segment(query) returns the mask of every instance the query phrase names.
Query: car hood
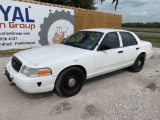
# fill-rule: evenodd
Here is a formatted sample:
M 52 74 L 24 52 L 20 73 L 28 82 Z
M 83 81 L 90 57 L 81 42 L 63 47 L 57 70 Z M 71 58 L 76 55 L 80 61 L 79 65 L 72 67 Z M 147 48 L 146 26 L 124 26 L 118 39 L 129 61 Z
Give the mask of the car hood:
M 61 60 L 68 57 L 68 58 L 71 57 L 81 54 L 88 52 L 88 50 L 83 49 L 74 47 L 61 44 L 57 44 L 55 45 L 51 45 L 35 48 L 27 50 L 22 51 L 18 53 L 18 54 L 29 62 L 35 65 L 38 65 L 43 64 L 47 62 L 52 61 L 52 62 Z

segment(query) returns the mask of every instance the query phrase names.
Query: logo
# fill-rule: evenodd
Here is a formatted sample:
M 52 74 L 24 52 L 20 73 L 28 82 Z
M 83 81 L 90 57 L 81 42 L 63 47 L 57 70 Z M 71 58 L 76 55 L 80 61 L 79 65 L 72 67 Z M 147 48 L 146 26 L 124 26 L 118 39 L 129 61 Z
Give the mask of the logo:
M 74 32 L 74 16 L 69 13 L 71 12 L 65 12 L 64 10 L 60 11 L 56 10 L 55 13 L 50 13 L 48 18 L 44 18 L 44 22 L 41 26 L 41 31 L 39 33 L 40 38 L 39 42 L 42 46 L 51 44 L 55 43 L 54 44 L 60 43 L 64 38 L 66 38 Z
M 21 8 L 19 7 L 14 7 L 14 8 L 11 6 L 7 6 L 7 7 L 5 10 L 1 4 L 0 6 L 0 10 L 3 14 L 4 15 L 4 19 L 5 21 L 9 21 L 9 17 L 11 17 L 7 15 L 9 14 L 12 8 L 14 12 L 12 18 L 12 22 L 17 21 L 15 20 L 20 20 L 22 22 L 28 22 L 33 23 L 36 21 L 32 19 L 31 20 L 29 16 L 29 12 L 28 8 L 24 8 L 25 10 L 25 14 L 23 15 L 21 11 Z
M 68 37 L 67 32 L 67 30 L 64 30 L 63 32 L 62 27 L 56 27 L 56 32 L 54 33 L 54 37 L 52 38 L 52 42 L 56 44 L 57 43 L 63 42 L 62 41 L 63 39 Z
M 0 12 L 4 15 L 0 16 L 3 17 L 3 18 L 5 22 L 3 22 L 1 23 L 0 21 L 0 28 L 23 28 L 27 29 L 26 28 L 31 30 L 35 28 L 35 24 L 31 24 L 32 23 L 35 23 L 35 20 L 30 18 L 29 9 L 30 8 L 23 8 L 25 12 L 23 13 L 21 8 L 20 7 L 16 7 L 8 6 L 5 8 L 1 5 L 0 6 Z M 16 23 L 14 22 L 19 22 L 19 21 L 22 23 Z M 25 23 L 30 23 L 30 24 L 23 24 Z M 13 12 L 13 14 L 9 14 L 11 13 Z

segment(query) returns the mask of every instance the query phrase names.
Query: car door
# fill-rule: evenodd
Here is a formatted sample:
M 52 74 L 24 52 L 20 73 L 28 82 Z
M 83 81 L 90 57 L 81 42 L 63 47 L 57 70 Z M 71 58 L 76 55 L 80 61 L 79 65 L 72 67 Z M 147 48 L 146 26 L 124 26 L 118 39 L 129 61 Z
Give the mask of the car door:
M 121 67 L 121 63 L 123 59 L 123 48 L 120 47 L 121 43 L 118 36 L 117 32 L 109 32 L 111 33 L 107 33 L 102 41 L 99 46 L 97 50 L 95 50 L 95 67 L 94 74 L 95 76 L 105 73 L 113 71 L 120 68 Z
M 119 32 L 122 40 L 124 53 L 123 64 L 122 62 L 123 66 L 125 66 L 132 65 L 137 57 L 138 56 L 140 47 L 139 48 L 138 43 L 132 34 L 128 32 Z

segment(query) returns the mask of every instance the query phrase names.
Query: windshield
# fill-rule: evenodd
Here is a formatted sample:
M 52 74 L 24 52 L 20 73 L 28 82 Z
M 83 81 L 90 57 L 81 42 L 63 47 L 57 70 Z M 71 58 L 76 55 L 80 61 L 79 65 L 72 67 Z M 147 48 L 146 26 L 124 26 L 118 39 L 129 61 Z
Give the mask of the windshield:
M 63 40 L 62 44 L 68 45 L 84 49 L 93 50 L 96 46 L 101 38 L 103 34 L 104 33 L 99 32 L 85 31 L 80 31 L 78 32 L 73 34 L 69 37 Z

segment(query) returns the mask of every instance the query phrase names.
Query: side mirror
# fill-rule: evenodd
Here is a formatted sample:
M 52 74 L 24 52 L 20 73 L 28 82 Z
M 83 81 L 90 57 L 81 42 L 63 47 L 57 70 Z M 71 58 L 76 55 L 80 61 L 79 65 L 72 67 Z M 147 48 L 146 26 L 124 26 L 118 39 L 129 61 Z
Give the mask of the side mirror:
M 102 51 L 111 49 L 111 46 L 107 45 L 100 45 L 98 49 L 98 51 Z

